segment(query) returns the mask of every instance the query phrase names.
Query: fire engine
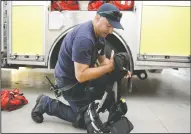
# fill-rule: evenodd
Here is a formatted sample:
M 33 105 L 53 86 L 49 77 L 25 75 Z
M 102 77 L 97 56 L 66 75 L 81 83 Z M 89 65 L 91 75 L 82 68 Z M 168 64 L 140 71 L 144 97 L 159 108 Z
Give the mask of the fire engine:
M 68 33 L 79 24 L 94 18 L 97 8 L 105 2 L 109 2 L 116 5 L 121 11 L 123 15 L 121 22 L 125 30 L 114 29 L 114 32 L 106 37 L 107 44 L 106 51 L 107 57 L 112 48 L 116 52 L 128 52 L 130 59 L 130 71 L 139 76 L 140 78 L 145 79 L 147 75 L 145 70 L 171 68 L 190 68 L 191 59 L 190 52 L 190 1 L 133 1 L 129 0 L 123 1 L 77 1 L 78 0 L 68 1 L 1 1 L 1 7 L 2 27 L 1 31 L 2 35 L 1 45 L 2 67 L 25 66 L 41 67 L 50 69 L 54 69 L 57 60 L 58 54 L 62 41 Z

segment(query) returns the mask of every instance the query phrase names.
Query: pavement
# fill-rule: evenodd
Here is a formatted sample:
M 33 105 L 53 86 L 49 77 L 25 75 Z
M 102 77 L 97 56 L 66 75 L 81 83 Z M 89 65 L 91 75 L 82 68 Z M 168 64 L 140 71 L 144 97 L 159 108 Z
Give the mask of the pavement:
M 126 116 L 133 124 L 134 128 L 130 133 L 190 133 L 190 69 L 181 69 L 177 70 L 169 69 L 165 69 L 160 73 L 148 73 L 148 78 L 145 80 L 141 80 L 134 76 L 133 79 L 133 90 L 132 94 L 128 93 L 126 89 L 123 89 L 122 94 L 123 98 L 125 98 L 127 103 L 128 109 Z M 19 88 L 23 92 L 25 97 L 28 99 L 29 103 L 21 108 L 10 112 L 6 111 L 1 111 L 1 132 L 4 133 L 86 133 L 86 131 L 81 129 L 77 129 L 73 127 L 70 123 L 53 116 L 50 116 L 44 113 L 44 122 L 40 124 L 35 123 L 31 118 L 30 114 L 33 107 L 34 107 L 37 96 L 42 93 L 51 97 L 55 98 L 53 92 L 49 90 L 49 84 L 45 78 L 46 74 L 54 83 L 53 70 L 39 69 L 32 69 L 20 68 L 19 70 L 11 69 L 2 69 L 1 72 L 2 77 L 1 80 L 1 85 L 2 89 L 6 89 Z M 102 118 L 102 120 L 105 120 L 108 114 L 106 113 L 100 115 Z M 59 98 L 62 102 L 68 104 L 63 98 Z

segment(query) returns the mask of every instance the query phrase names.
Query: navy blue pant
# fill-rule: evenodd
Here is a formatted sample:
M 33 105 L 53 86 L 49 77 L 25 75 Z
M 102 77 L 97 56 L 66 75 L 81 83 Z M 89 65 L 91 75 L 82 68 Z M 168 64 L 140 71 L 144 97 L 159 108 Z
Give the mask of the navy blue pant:
M 77 93 L 79 97 L 79 99 L 74 98 L 74 99 L 69 98 L 71 97 L 65 96 L 64 95 L 64 99 L 68 101 L 69 105 L 67 105 L 58 100 L 50 98 L 51 97 L 45 96 L 46 100 L 44 102 L 47 104 L 44 104 L 45 113 L 49 114 L 47 115 L 55 116 L 66 121 L 73 123 L 75 120 L 78 113 L 77 114 L 78 109 L 83 107 L 89 104 L 92 100 L 91 101 L 87 98 L 85 97 L 86 95 L 85 91 L 84 86 L 79 84 L 79 85 L 75 86 L 76 90 L 81 91 Z M 99 95 L 103 93 L 104 93 L 105 87 L 103 86 L 106 82 L 107 77 L 105 74 L 104 76 L 90 82 L 90 85 L 94 87 L 96 86 L 97 87 L 96 91 Z M 58 87 L 59 88 L 63 87 L 63 79 L 61 78 L 56 78 L 56 84 Z
M 77 110 L 82 107 L 88 104 L 88 101 L 78 101 L 74 102 L 72 101 L 68 101 L 69 105 L 67 105 L 58 100 L 50 98 L 50 97 L 47 96 L 42 99 L 46 99 L 46 100 L 42 102 L 45 102 L 43 109 L 44 113 L 47 113 L 48 115 L 55 116 L 66 121 L 73 123 L 75 121 L 77 114 Z M 67 100 L 67 97 L 64 98 Z

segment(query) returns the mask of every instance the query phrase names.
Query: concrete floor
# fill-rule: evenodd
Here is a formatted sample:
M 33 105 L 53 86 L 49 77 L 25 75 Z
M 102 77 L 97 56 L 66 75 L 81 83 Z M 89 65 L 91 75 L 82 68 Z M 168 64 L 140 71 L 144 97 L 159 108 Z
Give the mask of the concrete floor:
M 131 94 L 124 90 L 123 93 L 123 97 L 126 99 L 128 107 L 128 111 L 126 115 L 131 122 L 133 123 L 134 127 L 133 131 L 130 133 L 190 133 L 190 70 L 188 69 L 172 70 L 174 69 L 167 69 L 160 73 L 148 73 L 149 78 L 143 81 L 135 77 L 133 79 L 133 93 Z M 35 104 L 36 99 L 39 94 L 43 93 L 52 97 L 54 97 L 54 93 L 49 90 L 49 86 L 44 76 L 48 75 L 53 82 L 53 70 L 49 71 L 40 69 L 28 70 L 10 70 L 2 69 L 2 89 L 19 88 L 23 92 L 29 103 L 20 109 L 11 112 L 3 111 L 1 113 L 1 131 L 4 133 L 83 133 L 87 131 L 73 128 L 70 123 L 64 121 L 56 117 L 44 115 L 44 122 L 40 124 L 33 122 L 30 115 L 32 109 Z M 60 100 L 67 103 L 62 97 Z M 105 117 L 104 114 L 100 116 Z

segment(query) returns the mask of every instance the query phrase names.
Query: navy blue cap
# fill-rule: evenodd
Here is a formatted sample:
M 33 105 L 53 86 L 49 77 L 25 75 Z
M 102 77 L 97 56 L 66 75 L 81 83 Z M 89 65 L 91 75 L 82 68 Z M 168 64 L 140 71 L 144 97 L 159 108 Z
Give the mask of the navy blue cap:
M 121 29 L 125 30 L 124 29 L 120 22 L 122 15 L 123 14 L 119 12 L 121 11 L 114 5 L 109 3 L 105 3 L 97 10 L 97 14 L 98 14 L 103 17 L 105 17 L 112 26 L 117 29 Z

